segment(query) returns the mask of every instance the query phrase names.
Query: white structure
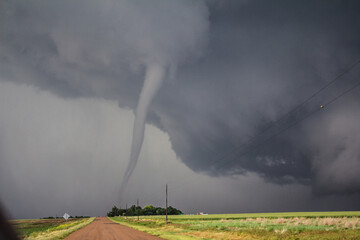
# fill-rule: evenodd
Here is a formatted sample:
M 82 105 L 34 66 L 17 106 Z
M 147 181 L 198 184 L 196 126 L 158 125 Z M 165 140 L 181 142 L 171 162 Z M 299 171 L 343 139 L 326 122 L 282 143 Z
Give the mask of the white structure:
M 63 217 L 67 222 L 67 219 L 71 216 L 69 214 L 65 213 L 63 216 Z

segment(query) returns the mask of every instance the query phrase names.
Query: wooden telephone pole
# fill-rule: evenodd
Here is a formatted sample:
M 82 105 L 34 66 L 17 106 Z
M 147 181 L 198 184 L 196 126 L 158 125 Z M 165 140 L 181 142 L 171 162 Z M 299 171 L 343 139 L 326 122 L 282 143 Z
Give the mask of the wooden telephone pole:
M 166 183 L 166 223 L 168 223 L 168 186 Z
M 138 218 L 137 218 L 139 222 L 139 208 L 138 210 L 139 206 L 139 200 L 137 198 L 137 214 Z

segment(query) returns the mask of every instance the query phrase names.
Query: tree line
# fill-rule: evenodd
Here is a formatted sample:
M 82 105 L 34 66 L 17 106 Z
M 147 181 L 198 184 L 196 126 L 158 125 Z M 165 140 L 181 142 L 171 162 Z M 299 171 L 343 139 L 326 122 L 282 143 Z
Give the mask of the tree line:
M 155 207 L 151 205 L 146 205 L 143 209 L 139 206 L 132 205 L 130 208 L 126 209 L 117 208 L 115 205 L 112 209 L 112 210 L 107 213 L 108 218 L 109 217 L 120 216 L 128 216 L 147 215 L 165 215 L 166 213 L 166 209 L 164 208 L 159 207 Z M 173 207 L 169 206 L 168 209 L 168 215 L 177 215 L 184 214 L 179 210 Z

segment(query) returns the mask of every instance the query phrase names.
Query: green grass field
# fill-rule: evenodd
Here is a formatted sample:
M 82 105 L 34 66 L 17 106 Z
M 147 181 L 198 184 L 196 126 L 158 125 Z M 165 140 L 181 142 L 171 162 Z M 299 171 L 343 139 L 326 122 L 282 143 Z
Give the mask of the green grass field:
M 19 236 L 23 239 L 63 239 L 71 233 L 83 227 L 92 222 L 95 218 L 86 218 L 84 219 L 68 219 L 67 223 L 64 219 L 34 219 L 14 220 L 9 221 L 15 229 Z
M 189 215 L 169 216 L 169 225 L 164 222 L 164 216 L 141 216 L 139 222 L 136 217 L 118 217 L 110 218 L 111 220 L 166 239 L 177 239 L 181 240 L 186 239 L 360 239 L 360 212 L 287 212 L 285 213 L 263 213 L 229 214 Z
M 172 220 L 178 220 L 183 219 L 181 220 L 189 219 L 187 220 L 194 219 L 202 220 L 221 219 L 232 219 L 253 218 L 257 218 L 261 217 L 270 218 L 277 218 L 281 217 L 285 218 L 292 217 L 304 217 L 308 218 L 315 217 L 360 217 L 360 211 L 339 211 L 335 212 L 283 212 L 261 213 L 251 213 L 229 214 L 220 214 L 198 215 L 175 215 L 167 217 Z M 164 218 L 164 216 L 142 216 L 145 218 Z

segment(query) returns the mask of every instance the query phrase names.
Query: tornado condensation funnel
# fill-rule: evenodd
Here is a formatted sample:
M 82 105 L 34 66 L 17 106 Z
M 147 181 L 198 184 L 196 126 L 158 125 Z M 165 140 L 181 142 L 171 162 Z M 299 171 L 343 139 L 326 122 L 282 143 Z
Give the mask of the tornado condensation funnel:
M 133 135 L 130 156 L 127 168 L 126 169 L 120 189 L 120 200 L 122 197 L 128 182 L 136 166 L 143 142 L 145 128 L 146 118 L 148 111 L 149 106 L 153 98 L 156 94 L 160 87 L 163 81 L 164 73 L 164 66 L 160 64 L 155 63 L 151 63 L 146 65 L 146 72 L 143 86 L 140 95 L 135 113 L 135 117 L 133 129 Z

